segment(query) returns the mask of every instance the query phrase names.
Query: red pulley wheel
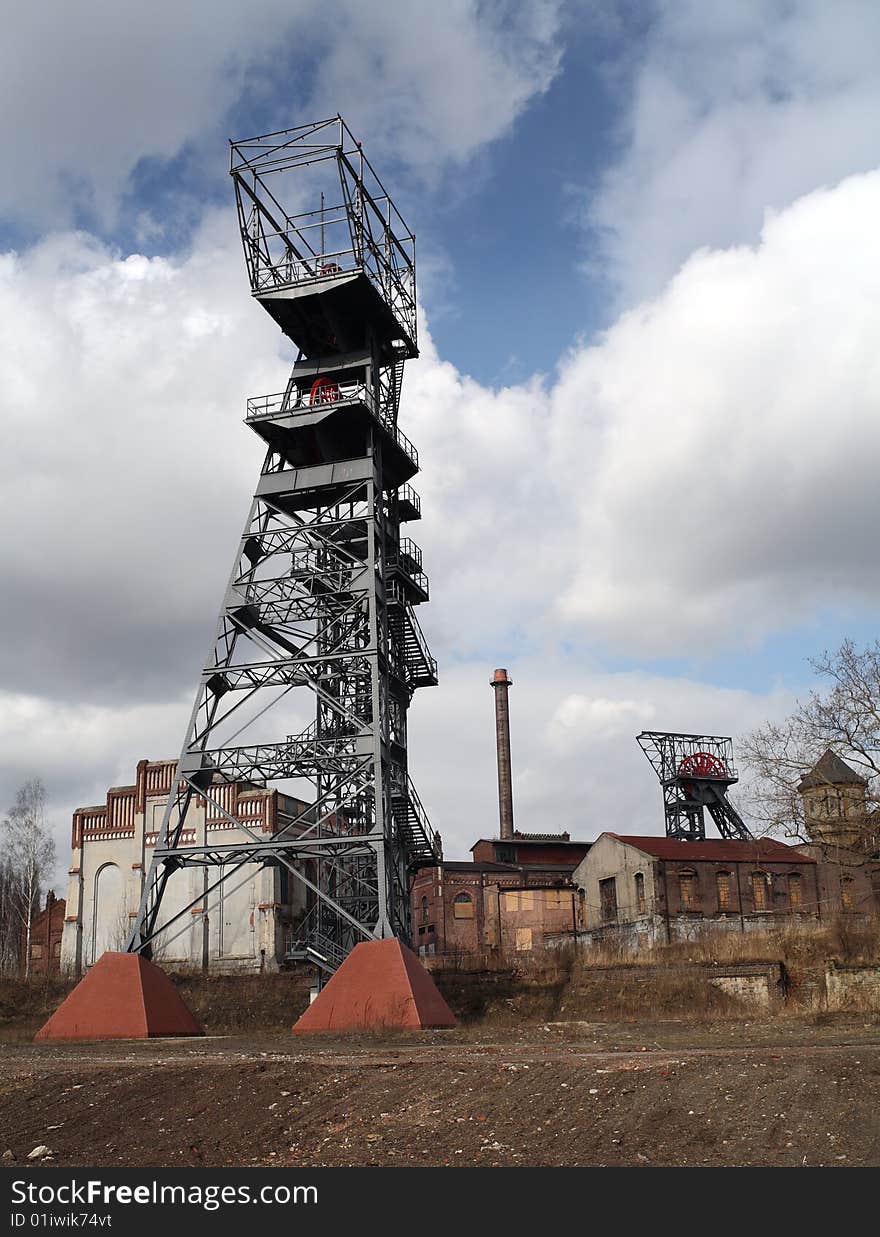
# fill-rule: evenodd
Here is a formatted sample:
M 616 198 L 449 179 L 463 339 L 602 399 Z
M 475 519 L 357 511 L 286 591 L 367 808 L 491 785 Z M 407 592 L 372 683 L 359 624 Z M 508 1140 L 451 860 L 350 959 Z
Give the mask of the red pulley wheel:
M 710 753 L 698 751 L 684 757 L 678 767 L 678 774 L 689 774 L 695 777 L 725 777 L 727 772 L 723 761 L 718 757 Z
M 330 402 L 336 402 L 339 398 L 339 389 L 338 384 L 327 378 L 323 377 L 318 377 L 313 383 L 310 392 L 310 397 L 309 401 L 312 405 Z

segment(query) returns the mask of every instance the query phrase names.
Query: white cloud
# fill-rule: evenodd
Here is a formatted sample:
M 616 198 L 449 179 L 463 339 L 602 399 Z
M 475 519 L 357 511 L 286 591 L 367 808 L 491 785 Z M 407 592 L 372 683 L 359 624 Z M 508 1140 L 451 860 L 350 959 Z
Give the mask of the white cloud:
M 0 210 L 40 226 L 73 222 L 81 211 L 94 212 L 104 225 L 111 224 L 130 175 L 141 159 L 170 160 L 197 142 L 207 176 L 222 175 L 229 111 L 245 91 L 277 129 L 342 112 L 354 127 L 370 128 L 370 152 L 389 144 L 421 171 L 451 159 L 463 160 L 507 129 L 531 97 L 545 89 L 557 69 L 557 0 L 529 3 L 513 0 L 486 6 L 474 0 L 414 0 L 402 8 L 388 0 L 338 0 L 330 6 L 314 0 L 155 0 L 150 5 L 81 0 L 76 4 L 23 5 L 5 25 L 0 48 L 0 129 L 7 173 L 0 188 Z
M 781 209 L 809 191 L 880 164 L 880 135 L 869 119 L 880 112 L 880 79 L 876 69 L 880 43 L 880 8 L 871 0 L 843 0 L 830 6 L 822 0 L 742 0 L 734 6 L 721 0 L 681 0 L 674 4 L 658 4 L 634 78 L 625 77 L 631 98 L 622 131 L 624 151 L 608 170 L 585 215 L 597 237 L 604 270 L 617 284 L 621 304 L 627 305 L 657 293 L 685 259 L 700 246 L 722 247 L 756 238 L 768 209 Z
M 554 392 L 557 479 L 580 493 L 571 582 L 563 600 L 568 617 L 632 653 L 680 655 L 754 640 L 824 609 L 878 604 L 880 576 L 874 551 L 876 516 L 874 461 L 880 448 L 877 300 L 880 293 L 880 244 L 876 224 L 880 201 L 880 171 L 810 195 L 767 222 L 758 247 L 696 253 L 660 297 L 624 315 L 597 345 L 572 355 Z
M 7 468 L 0 504 L 3 518 L 0 548 L 5 573 L 0 608 L 5 639 L 0 650 L 0 676 L 7 689 L 87 702 L 134 692 L 143 699 L 161 692 L 209 637 L 211 618 L 205 599 L 215 594 L 242 523 L 260 457 L 259 445 L 241 426 L 245 396 L 284 385 L 287 369 L 275 350 L 281 339 L 249 298 L 232 221 L 225 214 L 206 221 L 191 258 L 178 262 L 134 256 L 122 259 L 81 234 L 54 235 L 21 256 L 7 254 L 0 265 L 0 315 L 6 325 L 0 343 Z

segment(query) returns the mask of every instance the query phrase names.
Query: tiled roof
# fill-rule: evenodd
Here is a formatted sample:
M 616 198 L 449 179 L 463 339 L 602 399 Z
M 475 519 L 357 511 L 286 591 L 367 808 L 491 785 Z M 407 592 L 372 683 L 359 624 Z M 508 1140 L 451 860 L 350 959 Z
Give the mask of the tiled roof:
M 805 855 L 784 843 L 768 838 L 746 841 L 718 839 L 706 839 L 702 841 L 687 841 L 658 836 L 634 835 L 621 835 L 610 831 L 608 835 L 649 855 L 663 860 L 706 860 L 752 862 L 759 860 L 778 862 L 816 862 L 813 858 Z
M 829 785 L 866 785 L 866 780 L 859 775 L 829 748 L 813 767 L 801 780 L 798 787 L 798 791 Z

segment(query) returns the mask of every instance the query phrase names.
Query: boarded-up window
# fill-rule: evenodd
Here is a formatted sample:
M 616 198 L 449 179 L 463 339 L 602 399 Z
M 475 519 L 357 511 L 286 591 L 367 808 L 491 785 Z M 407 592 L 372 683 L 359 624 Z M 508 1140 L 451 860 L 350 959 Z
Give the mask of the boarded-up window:
M 852 910 L 854 905 L 854 891 L 853 886 L 854 884 L 852 876 L 843 876 L 841 879 L 841 908 L 844 910 Z
M 522 911 L 534 911 L 534 891 L 530 890 L 513 890 L 508 891 L 503 894 L 504 909 L 509 912 Z
M 31 946 L 31 957 L 35 959 L 41 959 L 43 955 L 43 949 L 42 944 L 34 943 Z
M 731 895 L 731 876 L 729 872 L 718 872 L 716 875 L 716 882 L 718 910 L 725 911 L 730 909 L 732 900 Z
M 545 908 L 552 910 L 563 910 L 569 908 L 571 904 L 571 895 L 568 891 L 552 889 L 544 891 Z
M 453 901 L 453 917 L 456 919 L 474 919 L 474 907 L 473 900 L 470 894 L 466 893 L 461 893 L 456 895 Z
M 789 877 L 789 892 L 790 906 L 792 910 L 798 910 L 802 905 L 802 894 L 801 875 L 792 873 Z
M 696 906 L 697 898 L 697 886 L 696 873 L 692 871 L 683 871 L 679 873 L 679 884 L 680 902 L 682 909 L 687 910 L 692 909 Z
M 646 909 L 645 878 L 643 873 L 636 873 L 634 878 L 635 888 L 636 910 L 639 915 L 645 914 Z
M 529 928 L 517 928 L 515 936 L 515 947 L 516 951 L 532 951 L 532 930 Z
M 599 881 L 600 901 L 601 916 L 603 921 L 617 920 L 616 878 L 612 877 Z
M 751 878 L 754 907 L 755 911 L 764 911 L 768 909 L 768 895 L 769 879 L 767 874 L 763 872 L 754 872 Z

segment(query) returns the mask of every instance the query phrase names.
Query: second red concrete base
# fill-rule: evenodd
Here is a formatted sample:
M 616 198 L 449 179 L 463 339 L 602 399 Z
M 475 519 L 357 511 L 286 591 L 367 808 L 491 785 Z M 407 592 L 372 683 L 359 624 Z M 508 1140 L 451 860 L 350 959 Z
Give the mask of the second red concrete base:
M 35 1036 L 35 1040 L 89 1040 L 202 1035 L 204 1031 L 184 1003 L 169 977 L 157 966 L 135 953 L 105 952 L 91 968 Z
M 315 1000 L 292 1027 L 294 1033 L 387 1029 L 420 1029 L 454 1027 L 457 1021 L 433 981 L 414 953 L 395 938 L 358 943 Z

